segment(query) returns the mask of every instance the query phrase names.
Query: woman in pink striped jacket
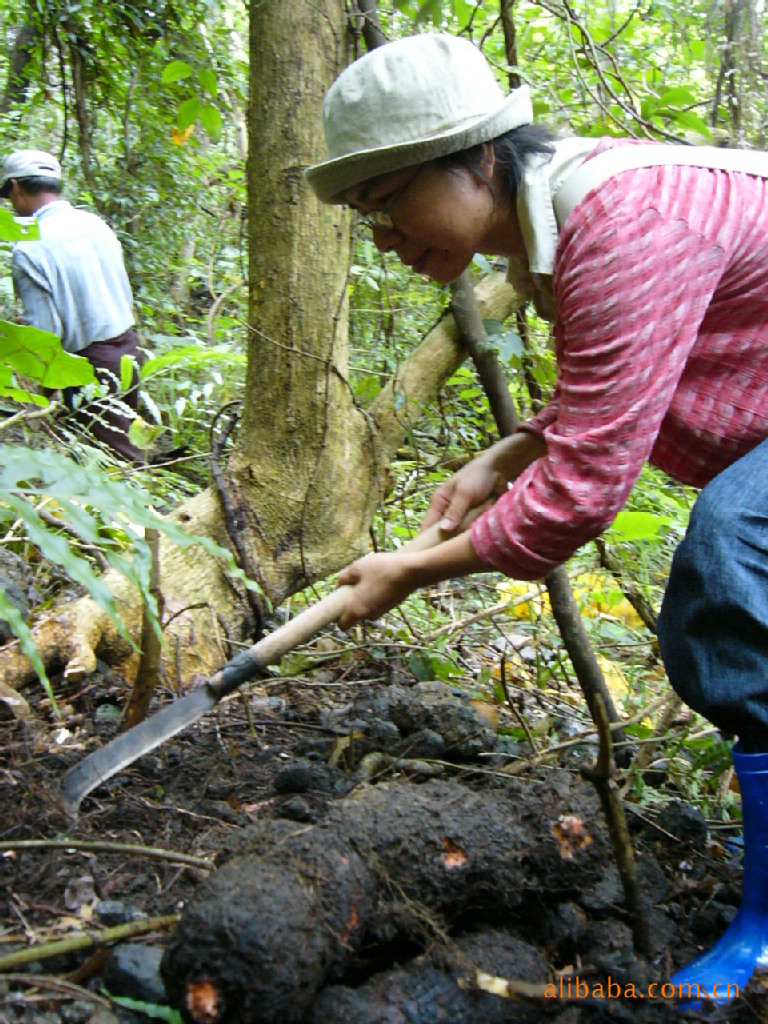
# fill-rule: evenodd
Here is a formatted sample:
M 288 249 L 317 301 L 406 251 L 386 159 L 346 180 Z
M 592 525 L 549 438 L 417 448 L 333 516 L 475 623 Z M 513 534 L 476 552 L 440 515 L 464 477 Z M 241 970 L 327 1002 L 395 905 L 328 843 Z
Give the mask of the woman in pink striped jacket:
M 537 416 L 472 461 L 435 493 L 423 525 L 439 522 L 451 537 L 429 552 L 373 554 L 350 565 L 339 580 L 355 586 L 340 625 L 382 615 L 418 587 L 493 567 L 516 579 L 539 579 L 612 524 L 647 460 L 685 484 L 703 488 L 674 560 L 657 630 L 669 679 L 686 702 L 738 741 L 733 753 L 742 793 L 745 849 L 743 906 L 719 943 L 671 979 L 723 1000 L 729 984 L 744 987 L 756 965 L 768 966 L 768 402 L 768 157 L 756 172 L 667 163 L 625 168 L 586 192 L 557 224 L 556 197 L 564 182 L 610 147 L 626 148 L 619 140 L 562 139 L 534 124 L 526 86 L 504 97 L 481 53 L 468 40 L 426 33 L 385 45 L 351 64 L 330 88 L 323 108 L 328 158 L 306 173 L 321 201 L 349 205 L 371 224 L 375 245 L 441 284 L 456 279 L 477 252 L 508 257 L 511 277 L 554 322 L 558 375 L 555 397 Z M 459 529 L 466 516 L 490 500 L 494 503 L 465 530 Z

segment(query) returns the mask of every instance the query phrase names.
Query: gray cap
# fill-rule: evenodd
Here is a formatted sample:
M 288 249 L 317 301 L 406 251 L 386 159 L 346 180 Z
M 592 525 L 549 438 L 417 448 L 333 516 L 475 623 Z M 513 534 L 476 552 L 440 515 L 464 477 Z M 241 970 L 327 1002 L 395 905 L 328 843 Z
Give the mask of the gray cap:
M 342 193 L 352 186 L 373 177 L 459 151 L 490 140 L 510 130 L 532 122 L 533 113 L 527 85 L 505 96 L 483 54 L 470 40 L 439 33 L 425 33 L 396 40 L 372 50 L 345 69 L 328 90 L 322 110 L 328 159 L 307 169 L 306 178 L 322 202 L 343 203 Z
M 5 191 L 7 185 L 11 179 L 19 179 L 36 177 L 60 180 L 62 175 L 61 165 L 55 157 L 44 151 L 28 149 L 13 152 L 5 160 L 0 181 L 0 192 Z

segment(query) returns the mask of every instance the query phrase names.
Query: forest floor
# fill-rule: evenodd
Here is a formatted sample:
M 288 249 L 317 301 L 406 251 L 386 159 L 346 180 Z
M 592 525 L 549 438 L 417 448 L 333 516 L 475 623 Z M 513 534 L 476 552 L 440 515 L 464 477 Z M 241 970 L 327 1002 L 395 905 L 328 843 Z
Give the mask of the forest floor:
M 103 1024 L 146 1021 L 166 1000 L 113 970 L 117 949 L 139 945 L 156 953 L 170 942 L 179 915 L 253 826 L 262 838 L 287 820 L 299 830 L 337 826 L 338 808 L 390 790 L 401 800 L 445 792 L 472 793 L 467 805 L 488 799 L 489 836 L 505 816 L 514 827 L 519 861 L 506 860 L 504 846 L 481 854 L 487 894 L 451 913 L 437 896 L 420 932 L 395 919 L 347 957 L 343 967 L 316 978 L 304 1011 L 209 1011 L 208 1021 L 312 1020 L 316 1024 L 426 1024 L 550 1020 L 563 1024 L 599 1021 L 671 1021 L 682 1019 L 671 998 L 649 998 L 649 987 L 717 939 L 740 903 L 739 855 L 710 839 L 701 814 L 673 797 L 651 812 L 626 806 L 650 923 L 651 949 L 647 960 L 637 956 L 605 825 L 592 787 L 578 771 L 594 757 L 594 747 L 573 748 L 544 766 L 527 762 L 526 743 L 504 747 L 467 697 L 442 684 L 418 683 L 403 665 L 361 655 L 294 679 L 270 679 L 225 702 L 194 726 L 117 775 L 86 799 L 75 822 L 60 807 L 61 774 L 114 735 L 126 687 L 107 672 L 97 674 L 64 697 L 69 706 L 65 723 L 37 740 L 19 721 L 0 721 L 0 1023 L 5 1024 Z M 707 1020 L 768 1021 L 768 997 L 749 990 Z M 389 832 L 406 813 L 384 816 L 380 808 L 373 816 L 377 857 L 407 840 Z M 510 979 L 521 998 L 509 999 L 475 990 L 476 970 Z M 443 865 L 462 864 L 458 840 L 444 840 Z M 102 936 L 89 948 L 67 948 L 66 942 L 84 934 Z M 141 1009 L 120 1007 L 109 997 L 120 994 L 142 1001 Z M 433 898 L 416 888 L 403 896 L 416 907 Z M 155 695 L 153 711 L 174 698 L 166 689 Z M 500 892 L 494 896 L 493 855 L 497 857 Z M 465 850 L 485 831 L 473 825 Z M 568 849 L 568 828 L 578 836 L 575 848 Z

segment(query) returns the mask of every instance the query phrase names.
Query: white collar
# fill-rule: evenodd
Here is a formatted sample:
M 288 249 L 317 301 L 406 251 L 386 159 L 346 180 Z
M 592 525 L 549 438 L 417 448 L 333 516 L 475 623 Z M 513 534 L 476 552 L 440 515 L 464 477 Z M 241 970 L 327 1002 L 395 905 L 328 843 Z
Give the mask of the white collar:
M 517 193 L 517 213 L 528 261 L 528 269 L 531 274 L 552 275 L 558 236 L 558 226 L 553 205 L 553 198 L 565 178 L 581 164 L 587 156 L 598 144 L 600 140 L 593 138 L 572 137 L 554 142 L 554 152 L 550 161 L 544 154 L 526 157 L 523 181 Z

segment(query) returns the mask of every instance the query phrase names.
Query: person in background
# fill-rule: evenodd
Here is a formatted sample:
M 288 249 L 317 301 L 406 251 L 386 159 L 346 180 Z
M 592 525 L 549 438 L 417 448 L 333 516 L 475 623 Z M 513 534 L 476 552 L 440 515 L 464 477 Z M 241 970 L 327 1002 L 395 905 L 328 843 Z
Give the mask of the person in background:
M 121 459 L 140 465 L 146 461 L 142 451 L 129 440 L 128 431 L 138 405 L 138 338 L 134 328 L 133 299 L 120 244 L 112 229 L 97 215 L 74 207 L 60 196 L 62 171 L 58 159 L 40 150 L 18 150 L 6 157 L 0 181 L 0 197 L 8 200 L 17 216 L 36 218 L 40 234 L 39 240 L 17 242 L 12 249 L 13 286 L 23 305 L 23 322 L 59 336 L 64 351 L 85 357 L 92 365 L 98 379 L 120 401 L 101 400 L 94 407 L 80 406 L 74 414 L 95 438 L 110 446 Z M 121 360 L 125 355 L 134 362 L 131 388 L 121 392 Z M 74 409 L 77 387 L 64 390 L 65 404 Z
M 559 225 L 556 210 L 560 188 L 593 160 L 626 150 L 631 140 L 558 138 L 534 121 L 527 85 L 504 95 L 482 53 L 468 40 L 429 32 L 385 44 L 352 63 L 327 91 L 323 111 L 328 157 L 305 172 L 320 201 L 350 206 L 371 226 L 375 246 L 442 285 L 459 277 L 477 252 L 508 257 L 512 282 L 554 323 L 558 377 L 553 400 L 513 435 L 494 444 L 436 490 L 422 526 L 439 522 L 450 538 L 429 551 L 374 553 L 344 569 L 338 583 L 353 586 L 340 626 L 383 615 L 415 590 L 446 579 L 494 569 L 521 580 L 540 579 L 612 524 L 647 460 L 685 484 L 702 488 L 674 558 L 658 624 L 660 647 L 670 681 L 682 698 L 725 733 L 739 737 L 733 753 L 741 790 L 745 847 L 742 906 L 720 942 L 670 979 L 692 998 L 705 992 L 723 1001 L 743 989 L 757 965 L 768 966 L 768 192 L 768 154 L 754 173 L 682 164 L 678 146 L 664 164 L 620 167 L 581 197 Z M 466 530 L 460 526 L 491 499 L 492 503 Z

